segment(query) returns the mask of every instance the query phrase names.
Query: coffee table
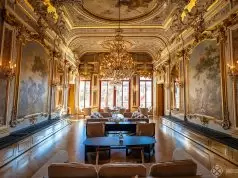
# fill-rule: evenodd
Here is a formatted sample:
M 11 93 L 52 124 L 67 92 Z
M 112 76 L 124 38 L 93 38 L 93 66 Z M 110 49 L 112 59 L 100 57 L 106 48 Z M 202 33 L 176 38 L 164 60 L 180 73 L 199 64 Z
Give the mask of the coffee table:
M 129 146 L 146 147 L 150 147 L 148 146 L 153 145 L 157 142 L 156 141 L 154 137 L 142 136 L 125 136 L 122 141 L 117 137 L 113 136 L 115 137 L 96 137 L 88 138 L 84 141 L 85 149 L 85 161 L 87 158 L 87 151 L 88 147 L 93 147 L 97 148 L 104 147 L 110 147 L 110 149 L 124 149 Z

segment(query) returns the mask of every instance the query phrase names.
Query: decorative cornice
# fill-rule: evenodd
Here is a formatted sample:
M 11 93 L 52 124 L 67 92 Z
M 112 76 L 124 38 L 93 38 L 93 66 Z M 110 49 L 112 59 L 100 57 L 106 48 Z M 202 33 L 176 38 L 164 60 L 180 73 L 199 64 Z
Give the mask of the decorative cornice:
M 38 23 L 42 28 L 40 29 L 43 29 L 44 25 L 43 27 L 42 24 L 47 24 L 48 28 L 52 29 L 61 39 L 64 43 L 65 44 L 66 44 L 63 36 L 67 29 L 66 29 L 63 11 L 61 8 L 57 8 L 57 19 L 56 16 L 55 18 L 53 13 L 48 13 L 47 9 L 48 7 L 47 3 L 46 5 L 42 0 L 28 0 L 28 1 L 32 6 L 33 7 L 36 14 L 40 16 L 39 21 L 40 19 L 40 23 Z

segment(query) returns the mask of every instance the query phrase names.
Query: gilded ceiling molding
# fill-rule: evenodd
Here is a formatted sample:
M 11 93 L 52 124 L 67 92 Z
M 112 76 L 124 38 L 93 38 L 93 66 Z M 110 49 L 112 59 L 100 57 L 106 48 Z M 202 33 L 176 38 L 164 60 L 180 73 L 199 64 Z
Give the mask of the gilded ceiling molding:
M 49 5 L 44 3 L 42 0 L 28 0 L 28 1 L 32 6 L 36 14 L 40 16 L 39 19 L 42 25 L 43 24 L 47 24 L 48 28 L 52 29 L 61 39 L 65 44 L 64 36 L 64 32 L 65 34 L 67 30 L 65 24 L 66 24 L 64 18 L 63 10 L 61 8 L 57 8 L 57 18 L 55 17 L 53 13 L 48 13 L 47 9 Z M 40 25 L 39 22 L 38 24 Z
M 20 22 L 11 14 L 5 9 L 3 11 L 3 18 L 5 22 L 14 27 L 16 27 L 15 28 L 17 32 L 17 36 L 16 34 L 17 39 L 22 41 L 24 43 L 28 40 L 33 40 L 37 41 L 43 45 L 46 49 L 49 49 L 49 46 L 45 43 L 44 39 L 44 35 L 42 33 L 41 35 L 30 31 Z
M 207 27 L 207 23 L 208 19 L 205 20 L 205 17 L 209 10 L 209 7 L 214 4 L 215 0 L 210 0 L 206 1 L 197 1 L 196 5 L 193 8 L 191 12 L 190 12 L 187 10 L 182 10 L 185 14 L 185 16 L 183 19 L 181 15 L 181 8 L 178 8 L 175 14 L 174 13 L 172 24 L 170 28 L 174 33 L 174 35 L 171 39 L 171 43 L 172 43 L 178 38 L 181 33 L 190 28 L 191 28 L 194 30 L 194 34 L 193 35 L 195 39 L 195 41 L 200 41 L 200 38 L 204 38 L 199 35 L 201 34 L 205 31 Z M 182 1 L 183 2 L 182 5 L 184 5 L 184 2 Z
M 154 60 L 157 59 L 159 51 L 163 48 L 166 48 L 167 51 L 168 44 L 167 39 L 164 38 L 166 37 L 156 36 L 146 36 L 127 35 L 126 33 L 125 38 L 126 38 L 130 41 L 131 41 L 133 45 L 130 51 L 133 52 L 141 52 L 145 51 L 151 54 L 152 55 Z M 98 36 L 90 35 L 86 36 L 85 35 L 81 36 L 78 36 L 72 39 L 68 46 L 73 51 L 78 53 L 79 57 L 83 55 L 83 53 L 90 52 L 88 51 L 95 52 L 101 52 L 106 50 L 102 48 L 100 44 L 100 40 L 102 42 L 107 39 L 114 37 L 114 35 L 110 35 Z M 93 41 L 89 39 L 92 37 Z

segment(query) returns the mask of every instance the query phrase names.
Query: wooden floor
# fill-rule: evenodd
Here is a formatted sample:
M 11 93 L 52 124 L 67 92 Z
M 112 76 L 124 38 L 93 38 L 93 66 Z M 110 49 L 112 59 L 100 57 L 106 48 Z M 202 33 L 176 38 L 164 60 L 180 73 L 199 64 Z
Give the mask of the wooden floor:
M 82 119 L 78 121 L 75 119 L 72 124 L 58 132 L 54 135 L 46 140 L 16 159 L 0 169 L 0 178 L 7 177 L 18 178 L 26 178 L 30 177 L 52 157 L 56 153 L 60 150 L 64 150 L 68 152 L 70 162 L 84 162 L 84 149 L 83 142 L 85 138 L 85 123 Z M 152 162 L 159 162 L 168 161 L 172 160 L 173 151 L 179 148 L 184 149 L 202 164 L 209 169 L 216 165 L 220 165 L 223 169 L 225 178 L 235 178 L 238 174 L 235 175 L 226 173 L 227 172 L 232 172 L 236 171 L 238 173 L 238 167 L 223 159 L 217 155 L 212 153 L 200 146 L 182 136 L 176 132 L 167 127 L 160 124 L 158 120 L 154 122 L 156 122 L 156 138 L 157 142 L 155 148 L 156 152 Z M 112 154 L 111 162 L 122 162 L 126 161 L 125 151 L 121 150 L 114 150 Z

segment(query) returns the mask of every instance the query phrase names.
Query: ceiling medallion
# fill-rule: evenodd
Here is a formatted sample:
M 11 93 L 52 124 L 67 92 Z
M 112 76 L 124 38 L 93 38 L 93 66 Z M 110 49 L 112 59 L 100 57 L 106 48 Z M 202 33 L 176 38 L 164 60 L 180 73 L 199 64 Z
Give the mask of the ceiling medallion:
M 164 1 L 152 0 L 100 0 L 102 1 L 94 0 L 84 0 L 82 4 L 82 10 L 87 13 L 94 17 L 104 20 L 114 21 L 116 22 L 119 20 L 118 15 L 118 10 L 120 7 L 121 15 L 120 20 L 123 21 L 133 20 L 144 17 L 151 14 L 153 12 L 157 10 L 163 5 Z

